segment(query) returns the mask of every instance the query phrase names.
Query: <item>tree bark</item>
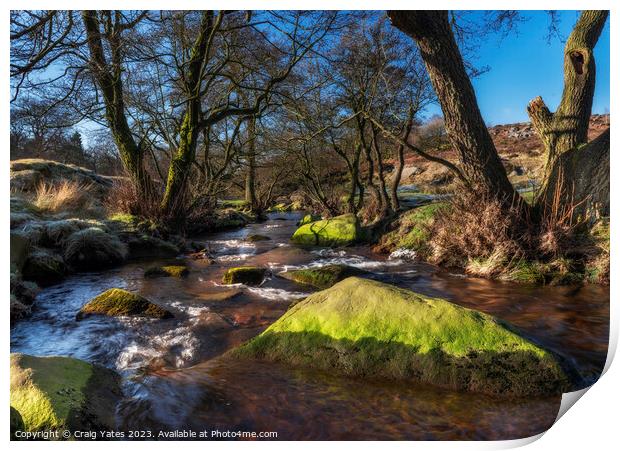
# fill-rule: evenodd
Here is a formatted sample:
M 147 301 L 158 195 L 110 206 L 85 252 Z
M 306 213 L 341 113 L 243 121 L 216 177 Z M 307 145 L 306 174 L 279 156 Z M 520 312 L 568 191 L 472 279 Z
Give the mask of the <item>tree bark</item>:
M 405 164 L 404 151 L 405 145 L 402 142 L 398 144 L 397 151 L 397 164 L 394 171 L 394 175 L 391 181 L 390 192 L 390 200 L 392 207 L 392 211 L 397 212 L 400 208 L 400 202 L 398 198 L 398 188 L 400 184 Z M 415 115 L 412 109 L 410 109 L 409 116 L 403 134 L 404 141 L 408 141 L 414 122 L 414 117 Z
M 566 152 L 576 153 L 578 146 L 586 143 L 594 93 L 596 69 L 593 50 L 600 36 L 608 15 L 608 11 L 583 11 L 565 45 L 564 52 L 564 84 L 561 102 L 555 113 L 551 113 L 541 97 L 537 97 L 528 104 L 527 110 L 533 126 L 543 143 L 545 154 L 545 163 L 542 183 L 536 201 L 537 206 L 543 209 L 551 203 L 557 189 L 558 175 L 566 161 L 562 162 L 558 168 L 558 159 Z M 588 186 L 570 178 L 571 174 L 578 178 L 578 174 L 572 170 L 565 173 L 562 179 L 565 184 L 575 184 L 576 191 L 572 193 L 570 202 L 585 200 L 589 193 L 579 191 L 578 187 L 584 188 Z M 605 153 L 603 146 L 597 145 L 596 148 Z M 570 160 L 582 160 L 573 155 Z M 562 196 L 565 201 L 569 201 L 568 197 Z
M 599 216 L 609 216 L 610 212 L 610 129 L 608 129 L 598 137 L 585 145 L 573 148 L 560 154 L 557 158 L 548 176 L 549 195 L 553 197 L 554 193 L 562 200 L 559 209 L 573 209 L 573 218 L 587 219 L 590 215 Z M 560 190 L 559 194 L 555 190 Z
M 409 35 L 416 41 L 442 109 L 447 133 L 451 144 L 459 157 L 461 167 L 471 186 L 498 198 L 510 206 L 515 200 L 522 201 L 510 182 L 479 110 L 474 90 L 467 73 L 450 25 L 447 11 L 389 11 L 388 14 L 394 26 Z
M 179 134 L 179 145 L 170 162 L 165 192 L 161 204 L 162 211 L 170 216 L 175 217 L 181 214 L 184 206 L 187 189 L 187 181 L 194 160 L 199 133 L 204 127 L 200 125 L 201 117 L 201 99 L 200 92 L 203 66 L 214 31 L 221 21 L 221 14 L 217 16 L 215 26 L 213 18 L 213 11 L 204 11 L 201 20 L 200 31 L 193 44 L 188 65 L 188 71 L 185 77 L 186 82 L 185 87 L 187 97 L 186 108 Z
M 250 207 L 253 212 L 256 212 L 258 205 L 256 194 L 256 150 L 255 146 L 256 132 L 256 117 L 252 116 L 248 122 L 248 141 L 247 146 L 248 150 L 247 155 L 247 171 L 245 181 L 245 201 Z
M 94 77 L 103 95 L 106 119 L 118 149 L 124 167 L 135 184 L 141 196 L 148 199 L 153 193 L 151 180 L 144 167 L 144 150 L 136 142 L 131 132 L 126 115 L 123 96 L 122 74 L 122 63 L 120 53 L 120 38 L 117 32 L 113 32 L 109 42 L 112 54 L 112 65 L 107 62 L 102 41 L 101 25 L 97 15 L 97 11 L 87 10 L 82 12 L 82 17 L 86 32 L 91 64 Z

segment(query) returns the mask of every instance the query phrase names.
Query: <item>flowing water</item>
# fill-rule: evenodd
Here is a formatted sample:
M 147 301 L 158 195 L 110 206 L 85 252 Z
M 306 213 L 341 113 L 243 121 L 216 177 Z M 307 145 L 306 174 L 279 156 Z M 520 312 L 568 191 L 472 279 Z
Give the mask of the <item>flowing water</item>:
M 157 438 L 157 431 L 207 431 L 207 438 L 227 438 L 209 431 L 277 432 L 277 439 L 510 439 L 530 436 L 546 430 L 555 420 L 561 398 L 502 400 L 476 394 L 458 393 L 406 382 L 364 380 L 258 362 L 240 362 L 220 357 L 223 352 L 260 333 L 286 310 L 290 302 L 307 296 L 312 290 L 276 276 L 277 272 L 301 267 L 343 263 L 370 271 L 376 279 L 435 296 L 447 298 L 456 303 L 490 313 L 519 327 L 527 337 L 560 355 L 575 367 L 589 384 L 595 381 L 604 366 L 607 349 L 609 325 L 609 287 L 590 285 L 579 287 L 531 287 L 471 278 L 410 260 L 408 252 L 396 253 L 389 258 L 372 254 L 367 246 L 337 250 L 304 250 L 288 243 L 299 214 L 273 214 L 268 221 L 238 230 L 210 235 L 202 240 L 215 256 L 214 265 L 202 260 L 184 260 L 192 271 L 187 278 L 143 279 L 143 268 L 171 260 L 132 263 L 110 271 L 78 274 L 40 292 L 32 317 L 16 324 L 11 330 L 11 351 L 39 355 L 67 355 L 114 368 L 122 374 L 125 398 L 118 407 L 119 429 L 130 431 L 154 430 L 150 438 Z M 175 318 L 167 320 L 97 317 L 75 322 L 76 311 L 92 297 L 113 286 L 135 291 L 173 311 Z M 220 280 L 227 267 L 244 265 L 268 266 L 273 274 L 260 287 L 222 286 Z M 271 241 L 250 243 L 243 238 L 256 233 L 271 236 Z

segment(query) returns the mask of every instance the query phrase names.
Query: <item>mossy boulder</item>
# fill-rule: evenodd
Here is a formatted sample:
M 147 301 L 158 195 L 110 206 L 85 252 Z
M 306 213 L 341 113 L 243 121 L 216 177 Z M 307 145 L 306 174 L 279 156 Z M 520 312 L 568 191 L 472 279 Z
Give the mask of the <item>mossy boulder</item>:
M 22 354 L 10 354 L 10 385 L 11 429 L 27 431 L 74 430 L 112 430 L 115 426 L 115 408 L 122 395 L 119 383 L 121 378 L 111 370 L 76 359 L 67 357 L 38 357 Z
M 296 230 L 291 239 L 291 241 L 297 244 L 312 246 L 333 247 L 350 245 L 361 239 L 361 228 L 357 217 L 353 214 L 347 214 L 336 217 L 312 222 L 303 225 Z
M 306 214 L 299 222 L 298 220 L 297 226 L 301 226 L 313 222 L 317 221 L 321 219 L 321 215 L 310 214 Z
M 117 288 L 113 288 L 104 292 L 92 299 L 80 309 L 76 317 L 78 321 L 90 315 L 125 316 L 138 316 L 162 319 L 173 318 L 172 313 L 160 306 L 151 302 L 143 297 L 125 290 Z
M 237 284 L 239 283 L 249 285 L 260 285 L 263 281 L 267 273 L 267 268 L 246 266 L 244 267 L 239 267 L 229 268 L 223 276 L 222 281 L 225 284 Z
M 460 391 L 469 391 L 506 396 L 532 396 L 558 394 L 570 388 L 568 378 L 552 354 L 520 336 L 508 325 L 486 314 L 458 306 L 445 300 L 429 297 L 379 282 L 351 276 L 328 289 L 316 293 L 295 305 L 260 335 L 230 353 L 235 357 L 263 359 L 339 372 L 347 375 L 404 379 L 433 384 Z
M 127 255 L 127 248 L 125 244 L 121 242 L 117 236 L 109 233 L 98 227 L 90 227 L 71 234 L 66 240 L 64 247 L 64 257 L 66 262 L 77 269 L 99 269 L 115 265 L 123 262 Z
M 303 284 L 310 285 L 317 288 L 323 289 L 328 288 L 347 277 L 363 275 L 364 271 L 347 265 L 334 264 L 320 267 L 302 269 L 298 270 L 291 270 L 277 274 L 284 278 Z
M 185 277 L 189 274 L 189 270 L 187 266 L 179 265 L 172 265 L 168 266 L 161 266 L 151 267 L 144 271 L 144 278 L 169 277 L 176 277 L 178 278 Z
M 227 209 L 220 210 L 216 212 L 215 219 L 212 229 L 216 231 L 242 227 L 246 225 L 250 222 L 252 218 L 242 212 L 236 210 L 232 208 L 225 208 Z
M 24 279 L 34 281 L 42 285 L 50 285 L 58 282 L 63 279 L 67 271 L 66 264 L 61 256 L 49 250 L 41 248 L 35 248 L 29 254 L 24 263 L 22 273 Z
M 431 237 L 431 228 L 436 218 L 441 211 L 446 208 L 446 203 L 433 203 L 412 209 L 404 213 L 400 216 L 394 229 L 382 236 L 376 249 L 379 251 L 392 252 L 398 249 L 405 249 L 417 251 L 423 256 L 429 252 L 428 243 Z
M 267 236 L 258 234 L 251 234 L 246 237 L 245 240 L 251 242 L 267 241 L 271 240 L 271 238 Z

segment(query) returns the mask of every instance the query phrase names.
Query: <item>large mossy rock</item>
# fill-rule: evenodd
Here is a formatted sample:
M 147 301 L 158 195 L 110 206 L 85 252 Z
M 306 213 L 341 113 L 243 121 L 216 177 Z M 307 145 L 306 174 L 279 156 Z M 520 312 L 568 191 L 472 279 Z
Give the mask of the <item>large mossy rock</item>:
M 125 316 L 140 316 L 164 319 L 173 317 L 172 313 L 165 309 L 134 293 L 118 288 L 113 288 L 104 292 L 92 299 L 80 309 L 75 319 L 80 320 L 90 315 Z
M 518 335 L 507 325 L 486 314 L 458 306 L 445 300 L 432 298 L 372 280 L 350 277 L 327 289 L 316 293 L 295 305 L 259 336 L 231 352 L 232 356 L 262 359 L 340 372 L 347 375 L 413 380 L 437 385 L 461 391 L 469 391 L 506 396 L 530 396 L 558 394 L 569 388 L 568 379 L 558 363 L 550 353 Z
M 111 430 L 115 428 L 115 408 L 122 395 L 119 383 L 121 378 L 111 370 L 76 359 L 67 357 L 38 357 L 22 354 L 10 354 L 10 386 L 11 428 L 25 431 L 74 430 Z
M 362 275 L 365 271 L 346 265 L 334 264 L 320 267 L 309 268 L 297 270 L 292 270 L 279 273 L 279 276 L 295 282 L 311 286 L 322 289 L 328 288 L 340 281 L 348 277 Z
M 260 285 L 263 281 L 267 272 L 266 268 L 258 267 L 247 266 L 243 267 L 239 267 L 229 268 L 224 275 L 222 279 L 222 284 L 239 284 L 237 283 L 248 285 Z
M 298 228 L 292 236 L 291 241 L 297 244 L 312 246 L 333 247 L 350 245 L 361 239 L 361 229 L 356 215 L 352 214 L 347 214 L 336 217 L 312 222 L 303 225 Z

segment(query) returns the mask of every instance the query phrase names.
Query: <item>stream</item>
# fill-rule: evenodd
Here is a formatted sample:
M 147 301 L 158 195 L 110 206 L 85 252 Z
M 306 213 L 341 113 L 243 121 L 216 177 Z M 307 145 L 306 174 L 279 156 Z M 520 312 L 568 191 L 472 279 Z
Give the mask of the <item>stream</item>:
M 234 431 L 277 432 L 277 438 L 287 440 L 392 440 L 489 440 L 522 438 L 540 433 L 552 425 L 560 406 L 560 397 L 505 400 L 469 393 L 457 393 L 408 382 L 365 380 L 288 367 L 272 363 L 237 361 L 220 357 L 227 350 L 255 336 L 284 313 L 291 302 L 306 296 L 314 290 L 276 276 L 278 272 L 301 267 L 343 263 L 373 272 L 373 278 L 495 315 L 519 327 L 525 336 L 568 360 L 590 384 L 599 377 L 606 359 L 609 329 L 609 287 L 596 285 L 565 287 L 534 287 L 472 278 L 407 259 L 407 255 L 380 256 L 372 253 L 367 245 L 342 249 L 303 249 L 288 243 L 301 214 L 271 214 L 268 221 L 196 239 L 210 249 L 217 261 L 183 259 L 133 262 L 111 270 L 73 275 L 59 284 L 43 289 L 37 297 L 32 317 L 19 322 L 11 328 L 11 351 L 37 355 L 68 355 L 116 369 L 123 377 L 124 399 L 117 408 L 119 430 L 186 431 Z M 135 291 L 175 313 L 174 319 L 92 317 L 76 322 L 75 313 L 91 298 L 113 286 Z M 268 266 L 273 274 L 259 287 L 223 286 L 219 283 L 226 268 L 244 265 Z M 191 272 L 187 278 L 142 278 L 146 266 L 176 262 L 187 264 Z M 268 235 L 272 240 L 252 243 L 243 239 L 250 234 Z

